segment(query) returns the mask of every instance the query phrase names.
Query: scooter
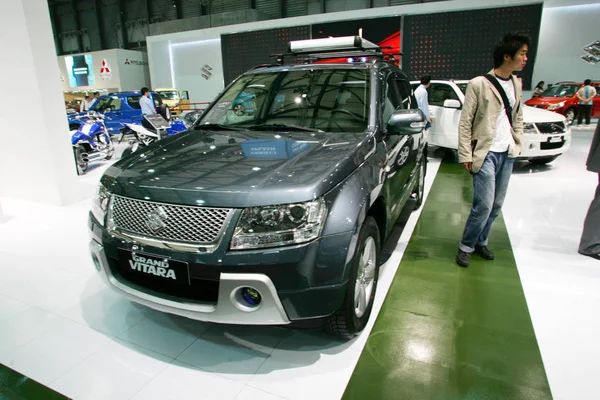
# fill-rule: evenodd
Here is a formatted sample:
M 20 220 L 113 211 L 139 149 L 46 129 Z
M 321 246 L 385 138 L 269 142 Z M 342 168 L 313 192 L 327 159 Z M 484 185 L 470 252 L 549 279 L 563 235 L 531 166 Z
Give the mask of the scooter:
M 115 147 L 104 122 L 105 115 L 91 111 L 87 115 L 77 116 L 76 119 L 86 119 L 85 123 L 81 124 L 77 130 L 71 131 L 71 138 L 78 175 L 84 174 L 87 170 L 90 162 L 102 159 L 109 160 L 114 156 L 115 151 Z
M 141 147 L 145 147 L 158 140 L 166 136 L 170 136 L 186 130 L 187 128 L 183 121 L 175 120 L 170 123 L 170 127 L 159 134 L 147 129 L 139 123 L 124 123 L 125 127 L 121 129 L 122 133 L 118 143 L 120 144 L 126 134 L 133 134 L 134 139 L 129 140 L 129 146 L 122 152 L 121 159 L 131 154 L 136 151 Z

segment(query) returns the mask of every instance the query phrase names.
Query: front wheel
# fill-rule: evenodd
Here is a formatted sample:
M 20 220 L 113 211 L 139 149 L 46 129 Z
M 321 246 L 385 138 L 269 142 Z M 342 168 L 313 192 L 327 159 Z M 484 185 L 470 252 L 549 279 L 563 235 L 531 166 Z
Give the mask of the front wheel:
M 366 325 L 372 310 L 378 279 L 380 256 L 380 238 L 378 226 L 374 218 L 369 216 L 364 222 L 359 233 L 356 251 L 352 261 L 352 267 L 343 303 L 339 309 L 328 319 L 325 329 L 330 334 L 346 339 L 351 339 L 362 331 Z
M 574 121 L 576 116 L 576 109 L 574 108 L 570 108 L 565 112 L 565 116 L 567 120 L 567 122 L 570 126 Z

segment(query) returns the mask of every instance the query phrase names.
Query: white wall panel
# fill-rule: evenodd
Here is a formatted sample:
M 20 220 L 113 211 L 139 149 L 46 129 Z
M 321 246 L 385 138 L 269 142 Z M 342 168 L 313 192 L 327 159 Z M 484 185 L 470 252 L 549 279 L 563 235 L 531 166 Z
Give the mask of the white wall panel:
M 546 7 L 543 11 L 540 32 L 540 41 L 533 76 L 533 86 L 542 80 L 548 83 L 555 83 L 559 81 L 573 80 L 600 79 L 600 64 L 592 65 L 585 62 L 580 58 L 586 53 L 581 48 L 600 39 L 600 29 L 598 29 L 598 21 L 600 21 L 600 4 L 591 4 L 590 5 L 564 6 L 550 8 Z

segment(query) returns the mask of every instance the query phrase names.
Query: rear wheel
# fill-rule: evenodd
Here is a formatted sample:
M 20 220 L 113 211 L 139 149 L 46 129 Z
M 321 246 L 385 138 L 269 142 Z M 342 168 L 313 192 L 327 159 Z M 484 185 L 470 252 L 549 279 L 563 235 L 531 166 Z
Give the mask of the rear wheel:
M 352 268 L 344 300 L 340 308 L 328 319 L 325 329 L 328 333 L 347 339 L 351 339 L 362 331 L 367 324 L 372 308 L 378 280 L 380 253 L 380 239 L 378 226 L 374 218 L 369 216 L 364 222 L 359 233 L 357 248 L 352 261 Z
M 74 148 L 74 154 L 77 170 L 78 175 L 80 175 L 84 174 L 87 170 L 89 165 L 88 161 L 84 160 L 84 156 L 86 152 L 85 148 L 82 146 L 78 146 Z
M 530 163 L 534 165 L 544 165 L 553 161 L 557 158 L 558 158 L 558 155 L 554 156 L 551 156 L 538 158 L 529 160 Z
M 419 174 L 418 179 L 417 185 L 413 194 L 415 197 L 415 202 L 414 211 L 420 208 L 423 202 L 424 194 L 424 184 L 426 173 L 426 167 L 427 159 L 424 155 L 421 161 L 418 174 Z

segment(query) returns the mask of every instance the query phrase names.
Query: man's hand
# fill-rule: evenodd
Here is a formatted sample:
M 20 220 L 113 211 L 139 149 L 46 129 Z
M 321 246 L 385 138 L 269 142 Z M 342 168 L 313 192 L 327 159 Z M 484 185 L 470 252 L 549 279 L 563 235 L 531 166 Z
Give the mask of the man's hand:
M 466 162 L 464 163 L 463 164 L 463 165 L 468 172 L 471 172 L 472 170 L 472 162 Z

